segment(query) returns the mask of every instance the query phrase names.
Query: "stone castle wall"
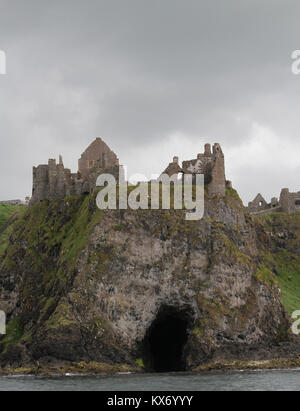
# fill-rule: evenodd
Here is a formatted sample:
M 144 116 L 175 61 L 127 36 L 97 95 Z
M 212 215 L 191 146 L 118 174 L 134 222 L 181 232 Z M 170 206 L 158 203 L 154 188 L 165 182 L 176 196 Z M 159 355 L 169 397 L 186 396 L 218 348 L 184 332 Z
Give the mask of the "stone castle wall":
M 261 194 L 258 194 L 252 202 L 249 202 L 247 209 L 253 215 L 264 215 L 277 212 L 283 212 L 289 214 L 294 213 L 292 212 L 300 211 L 300 192 L 291 193 L 288 188 L 283 188 L 281 192 L 279 200 L 277 198 L 273 197 L 270 203 L 265 200 Z
M 212 196 L 216 195 L 225 196 L 227 182 L 226 183 L 225 170 L 225 163 L 224 156 L 220 144 L 214 144 L 212 151 L 210 143 L 205 145 L 204 153 L 198 154 L 196 159 L 185 161 L 182 162 L 182 166 L 180 166 L 178 157 L 174 157 L 173 162 L 169 164 L 164 173 L 170 176 L 177 174 L 190 174 L 195 175 L 200 174 L 204 174 L 205 183 L 208 187 L 208 193 Z
M 71 173 L 70 169 L 65 168 L 63 162 L 62 157 L 60 156 L 58 165 L 55 159 L 49 159 L 48 165 L 40 165 L 37 167 L 33 167 L 33 184 L 32 197 L 29 205 L 45 200 L 49 200 L 57 198 L 61 198 L 70 195 L 75 195 L 88 194 L 93 192 L 96 186 L 97 177 L 102 173 L 109 173 L 118 176 L 119 166 L 119 162 L 117 157 L 101 139 L 97 138 L 87 149 L 82 155 L 79 161 L 79 169 L 77 173 Z
M 55 159 L 49 159 L 48 164 L 33 167 L 33 189 L 30 204 L 31 205 L 44 200 L 49 200 L 70 195 L 75 195 L 88 194 L 93 192 L 96 186 L 96 181 L 99 174 L 104 173 L 113 174 L 118 180 L 119 172 L 119 161 L 116 155 L 106 144 L 102 139 L 97 138 L 84 152 L 78 162 L 78 173 L 73 173 L 68 169 L 64 167 L 62 157 L 60 156 L 58 165 Z M 219 195 L 224 196 L 226 187 L 224 156 L 220 144 L 215 144 L 212 151 L 210 144 L 206 144 L 204 152 L 197 155 L 196 159 L 183 162 L 180 167 L 178 157 L 174 157 L 173 161 L 164 172 L 171 176 L 178 173 L 194 175 L 199 174 L 204 174 L 205 178 L 205 183 L 208 187 L 208 192 L 210 196 Z
M 70 195 L 79 195 L 92 193 L 96 187 L 96 181 L 99 175 L 103 173 L 108 173 L 114 175 L 118 181 L 119 173 L 119 161 L 116 155 L 101 138 L 96 138 L 92 144 L 85 150 L 78 162 L 78 173 L 73 173 L 68 169 L 64 167 L 62 158 L 60 155 L 58 165 L 55 159 L 49 159 L 48 164 L 33 167 L 33 184 L 32 197 L 29 204 L 31 205 L 44 200 L 49 200 Z M 225 178 L 225 163 L 224 156 L 220 144 L 214 144 L 212 149 L 210 144 L 206 144 L 203 153 L 199 153 L 195 159 L 183 161 L 181 166 L 178 157 L 174 157 L 172 162 L 168 166 L 164 172 L 170 176 L 182 174 L 190 174 L 194 176 L 198 174 L 204 174 L 205 182 L 210 196 L 225 196 L 226 190 L 232 184 Z M 260 193 L 258 194 L 253 201 L 249 203 L 247 208 L 250 213 L 255 216 L 263 215 L 278 212 L 284 212 L 290 214 L 296 211 L 300 211 L 300 192 L 292 193 L 286 188 L 281 191 L 279 201 L 275 196 L 269 204 Z
M 78 169 L 81 175 L 85 178 L 90 174 L 91 169 L 95 168 L 106 169 L 116 165 L 118 165 L 118 159 L 115 153 L 108 147 L 104 141 L 99 138 L 97 138 L 85 151 L 81 156 L 78 162 Z

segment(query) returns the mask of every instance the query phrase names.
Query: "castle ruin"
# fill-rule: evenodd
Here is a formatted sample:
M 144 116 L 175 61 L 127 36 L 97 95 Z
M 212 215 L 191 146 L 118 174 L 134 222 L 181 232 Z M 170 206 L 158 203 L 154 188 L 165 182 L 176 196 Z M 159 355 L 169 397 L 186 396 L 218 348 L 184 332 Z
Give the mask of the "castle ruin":
M 114 175 L 118 182 L 119 176 L 119 171 L 120 167 L 118 157 L 107 145 L 101 138 L 97 138 L 88 147 L 81 156 L 78 162 L 78 173 L 71 173 L 70 169 L 64 167 L 62 156 L 59 156 L 59 160 L 58 165 L 55 159 L 49 159 L 48 164 L 33 167 L 33 184 L 32 197 L 29 204 L 32 205 L 38 202 L 59 198 L 71 195 L 80 195 L 93 193 L 96 187 L 96 181 L 99 175 L 104 173 Z M 212 148 L 210 144 L 205 144 L 204 152 L 198 154 L 196 159 L 185 161 L 180 166 L 179 157 L 174 157 L 172 162 L 168 166 L 163 173 L 171 177 L 175 175 L 179 176 L 187 174 L 194 176 L 198 174 L 203 174 L 205 183 L 207 190 L 209 196 L 225 196 L 226 188 L 232 186 L 231 182 L 226 180 L 225 173 L 225 164 L 224 155 L 220 145 L 216 143 Z M 257 195 L 254 200 L 249 203 L 247 208 L 251 215 L 255 216 L 259 216 L 277 212 L 282 212 L 290 214 L 300 210 L 300 192 L 292 193 L 286 188 L 281 191 L 279 200 L 275 196 L 269 204 L 260 193 Z
M 40 165 L 37 167 L 33 167 L 33 187 L 30 205 L 46 200 L 64 197 L 70 195 L 74 195 L 89 194 L 93 192 L 96 186 L 96 181 L 99 175 L 103 173 L 108 173 L 118 177 L 119 173 L 119 161 L 116 155 L 106 144 L 101 138 L 96 138 L 92 144 L 85 150 L 78 162 L 78 173 L 71 173 L 70 169 L 64 167 L 62 156 L 59 157 L 59 163 L 54 159 L 49 159 L 48 165 Z
M 204 153 L 199 153 L 196 159 L 187 161 L 183 161 L 182 166 L 179 165 L 179 157 L 173 157 L 173 162 L 169 164 L 163 174 L 166 174 L 170 176 L 176 175 L 193 174 L 191 175 L 203 174 L 205 183 L 208 188 L 208 195 L 213 196 L 218 195 L 225 196 L 226 186 L 231 186 L 231 182 L 226 181 L 225 172 L 225 162 L 223 153 L 220 145 L 216 143 L 211 150 L 211 144 L 206 144 L 204 148 Z
M 264 215 L 277 212 L 283 212 L 289 214 L 294 213 L 292 212 L 300 211 L 300 192 L 295 193 L 291 193 L 288 188 L 285 188 L 281 190 L 279 201 L 277 197 L 272 198 L 270 203 L 267 202 L 261 194 L 258 194 L 252 202 L 249 202 L 247 209 L 253 216 L 257 216 Z
M 59 156 L 59 160 L 58 165 L 55 159 L 49 159 L 48 164 L 33 167 L 33 184 L 32 197 L 30 201 L 30 205 L 46 200 L 61 198 L 70 195 L 92 194 L 96 187 L 96 181 L 99 175 L 105 173 L 114 175 L 117 181 L 119 176 L 119 161 L 117 156 L 106 144 L 101 138 L 97 138 L 84 152 L 78 162 L 78 173 L 73 173 L 68 169 L 64 167 L 62 156 Z M 204 153 L 198 154 L 196 159 L 183 162 L 180 167 L 178 157 L 174 157 L 173 161 L 164 172 L 170 176 L 177 174 L 204 174 L 205 178 L 205 183 L 208 187 L 208 194 L 212 196 L 217 195 L 225 196 L 226 186 L 231 182 L 226 182 L 225 173 L 224 155 L 219 144 L 215 144 L 212 151 L 210 144 L 206 144 Z

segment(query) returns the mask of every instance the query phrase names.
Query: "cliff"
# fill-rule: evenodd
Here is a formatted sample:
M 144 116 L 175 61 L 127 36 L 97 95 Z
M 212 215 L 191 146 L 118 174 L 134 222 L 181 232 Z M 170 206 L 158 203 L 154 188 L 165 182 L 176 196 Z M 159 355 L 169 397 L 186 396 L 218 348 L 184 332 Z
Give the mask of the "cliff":
M 228 187 L 225 198 L 207 197 L 205 219 L 192 222 L 185 221 L 185 211 L 101 211 L 96 208 L 95 195 L 82 196 L 42 202 L 27 210 L 24 215 L 13 219 L 0 234 L 0 309 L 6 311 L 8 318 L 7 335 L 0 339 L 0 363 L 3 368 L 53 364 L 75 364 L 78 369 L 85 364 L 105 364 L 111 368 L 135 370 L 143 367 L 148 370 L 161 371 L 190 370 L 213 361 L 236 360 L 256 360 L 297 354 L 297 346 L 289 331 L 290 325 L 289 317 L 283 305 L 279 283 L 283 285 L 286 279 L 282 271 L 285 253 L 299 254 L 299 238 L 289 239 L 295 229 L 293 221 L 281 239 L 282 226 L 276 225 L 276 233 L 271 235 L 275 215 L 270 219 L 254 221 L 244 208 L 236 192 Z M 285 242 L 280 252 L 276 252 L 282 241 L 291 241 L 287 248 Z M 299 214 L 294 222 L 299 231 Z M 291 276 L 297 273 L 292 267 Z M 300 264 L 298 259 L 290 264 Z M 284 293 L 284 302 L 289 297 Z
M 277 213 L 265 216 L 255 220 L 257 225 L 257 232 L 260 233 L 261 245 L 261 257 L 266 268 L 273 271 L 282 291 L 282 298 L 284 305 L 290 314 L 300 309 L 300 212 L 289 215 L 284 213 Z
M 5 204 L 1 204 L 0 202 L 0 229 L 4 224 L 7 221 L 11 215 L 21 210 L 21 207 L 16 205 Z

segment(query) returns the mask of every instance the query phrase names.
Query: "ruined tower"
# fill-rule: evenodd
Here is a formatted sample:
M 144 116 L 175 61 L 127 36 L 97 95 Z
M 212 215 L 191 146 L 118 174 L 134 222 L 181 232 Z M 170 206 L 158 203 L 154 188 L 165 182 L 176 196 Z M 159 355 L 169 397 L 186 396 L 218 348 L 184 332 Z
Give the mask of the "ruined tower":
M 300 211 L 300 192 L 291 193 L 288 188 L 285 188 L 281 190 L 280 201 L 281 207 L 283 212 L 290 213 L 288 214 L 298 211 Z
M 216 195 L 225 196 L 226 188 L 225 165 L 224 155 L 219 144 L 214 144 L 212 151 L 210 144 L 205 144 L 204 153 L 199 153 L 196 159 L 184 161 L 180 167 L 178 157 L 174 157 L 173 162 L 169 164 L 164 173 L 170 176 L 181 173 L 184 174 L 191 174 L 193 175 L 200 174 L 204 175 L 205 184 L 208 188 L 208 193 L 211 197 Z
M 96 179 L 100 173 L 108 172 L 118 176 L 119 162 L 116 155 L 106 144 L 102 139 L 97 138 L 84 152 L 78 162 L 79 168 L 78 173 L 73 173 L 64 167 L 62 156 L 59 156 L 59 160 L 58 165 L 55 159 L 49 159 L 48 165 L 40 165 L 37 167 L 33 167 L 33 184 L 32 197 L 29 205 L 45 200 L 49 200 L 57 198 L 62 198 L 68 195 L 78 195 L 92 193 L 96 186 Z
M 225 196 L 226 189 L 225 166 L 224 154 L 223 153 L 220 144 L 215 144 L 213 148 L 212 164 L 211 169 L 211 181 L 208 187 L 208 194 L 211 196 L 218 195 Z

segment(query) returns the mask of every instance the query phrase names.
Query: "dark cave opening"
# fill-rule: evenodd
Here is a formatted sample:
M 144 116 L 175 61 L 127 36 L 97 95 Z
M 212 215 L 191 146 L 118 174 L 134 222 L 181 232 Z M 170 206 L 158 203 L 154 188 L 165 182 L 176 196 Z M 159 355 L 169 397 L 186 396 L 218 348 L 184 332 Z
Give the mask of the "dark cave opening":
M 181 312 L 169 307 L 164 307 L 160 312 L 148 331 L 143 342 L 143 357 L 146 370 L 153 372 L 171 372 L 186 371 L 186 363 L 184 349 L 188 338 L 189 318 L 185 312 Z

